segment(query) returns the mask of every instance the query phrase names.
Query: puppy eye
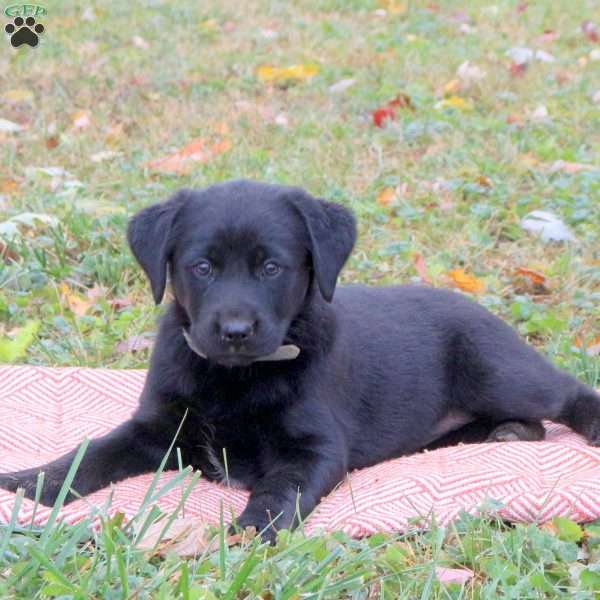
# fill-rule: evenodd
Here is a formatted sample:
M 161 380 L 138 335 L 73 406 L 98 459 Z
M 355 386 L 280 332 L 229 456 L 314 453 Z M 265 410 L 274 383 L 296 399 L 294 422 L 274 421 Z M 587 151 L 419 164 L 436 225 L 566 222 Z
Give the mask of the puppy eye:
M 206 277 L 212 274 L 212 267 L 211 263 L 207 260 L 202 260 L 195 265 L 194 264 L 193 270 L 195 274 L 202 277 Z
M 267 261 L 263 266 L 263 275 L 267 277 L 273 277 L 278 276 L 281 271 L 282 267 L 273 261 Z

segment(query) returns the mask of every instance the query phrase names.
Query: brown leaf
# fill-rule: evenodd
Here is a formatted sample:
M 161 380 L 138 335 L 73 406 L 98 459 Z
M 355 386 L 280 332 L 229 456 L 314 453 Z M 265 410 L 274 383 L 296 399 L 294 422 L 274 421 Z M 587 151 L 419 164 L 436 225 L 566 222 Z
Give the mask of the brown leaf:
M 153 347 L 153 341 L 148 336 L 140 335 L 135 335 L 130 337 L 126 340 L 120 342 L 116 347 L 116 351 L 119 353 L 134 353 L 146 349 Z
M 419 276 L 423 282 L 432 285 L 432 281 L 428 273 L 426 264 L 424 259 L 421 254 L 418 253 L 414 255 L 414 260 L 415 268 Z
M 231 148 L 232 144 L 230 140 L 224 138 L 209 145 L 204 138 L 198 138 L 172 154 L 166 157 L 148 162 L 146 166 L 151 169 L 164 173 L 179 175 L 183 175 L 188 173 L 192 170 L 194 163 L 205 163 L 215 156 L 225 153 Z
M 48 136 L 45 141 L 46 147 L 49 149 L 53 149 L 59 145 L 59 140 L 58 136 L 54 135 L 52 136 Z
M 485 289 L 485 284 L 480 280 L 474 276 L 468 274 L 462 269 L 456 269 L 449 272 L 448 274 L 455 286 L 464 291 L 472 293 L 482 293 Z

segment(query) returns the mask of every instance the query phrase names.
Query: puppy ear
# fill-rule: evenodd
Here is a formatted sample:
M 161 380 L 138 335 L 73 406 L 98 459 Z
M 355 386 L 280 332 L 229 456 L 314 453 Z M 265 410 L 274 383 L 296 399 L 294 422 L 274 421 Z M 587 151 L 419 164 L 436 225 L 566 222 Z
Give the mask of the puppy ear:
M 172 249 L 172 228 L 175 217 L 189 196 L 190 190 L 184 189 L 177 192 L 166 201 L 146 207 L 133 216 L 129 222 L 127 232 L 128 243 L 136 259 L 145 272 L 150 281 L 153 297 L 157 305 L 163 300 L 166 285 L 167 265 Z
M 304 222 L 308 233 L 315 277 L 322 296 L 328 303 L 332 300 L 338 276 L 352 250 L 356 240 L 356 222 L 352 213 L 342 205 L 314 198 L 305 192 L 301 191 L 294 194 L 291 200 L 293 206 L 300 215 Z

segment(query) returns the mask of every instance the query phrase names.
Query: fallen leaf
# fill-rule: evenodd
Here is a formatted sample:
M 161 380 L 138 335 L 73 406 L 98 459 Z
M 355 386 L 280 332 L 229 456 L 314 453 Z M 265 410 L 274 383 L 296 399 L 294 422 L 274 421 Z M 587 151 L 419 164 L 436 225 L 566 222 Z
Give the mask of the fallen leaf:
M 575 174 L 585 170 L 595 170 L 598 168 L 593 165 L 588 164 L 571 162 L 562 160 L 557 160 L 550 166 L 549 171 L 552 173 L 559 172 L 564 172 L 570 174 Z
M 485 175 L 479 175 L 476 179 L 476 181 L 480 186 L 490 188 L 488 187 L 492 187 L 493 183 L 491 179 Z
M 319 67 L 315 65 L 305 64 L 298 64 L 285 67 L 276 67 L 265 65 L 258 68 L 257 72 L 258 78 L 264 82 L 277 82 L 294 80 L 297 81 L 307 80 L 315 76 L 319 71 Z
M 145 39 L 140 36 L 136 35 L 135 34 L 132 38 L 132 42 L 134 46 L 140 49 L 149 49 L 150 45 Z
M 589 59 L 592 61 L 600 61 L 600 48 L 594 48 L 596 49 L 591 50 L 589 54 Z
M 1 98 L 11 103 L 16 104 L 25 102 L 29 102 L 34 99 L 34 94 L 29 90 L 20 88 L 18 89 L 12 89 L 2 93 Z
M 166 157 L 148 162 L 146 166 L 151 169 L 164 173 L 180 175 L 184 175 L 191 171 L 195 163 L 206 163 L 212 158 L 228 151 L 232 146 L 231 140 L 225 139 L 208 144 L 204 138 L 198 138 L 172 154 Z
M 540 37 L 538 38 L 541 43 L 549 44 L 554 42 L 559 39 L 560 35 L 559 33 L 555 31 L 550 29 L 546 29 Z
M 515 270 L 517 274 L 524 276 L 531 280 L 534 284 L 538 285 L 542 285 L 546 282 L 546 277 L 542 274 L 536 271 L 523 267 L 519 267 Z
M 576 239 L 561 219 L 552 213 L 545 211 L 535 210 L 524 217 L 521 221 L 521 227 L 527 231 L 538 233 L 543 241 L 576 241 Z
M 460 87 L 460 83 L 461 83 L 459 79 L 452 79 L 445 84 L 443 88 L 443 94 L 446 95 L 452 95 L 459 91 Z
M 414 107 L 410 98 L 407 94 L 401 93 L 381 107 L 371 112 L 373 123 L 378 127 L 382 128 L 384 125 L 386 120 L 395 120 L 397 109 L 407 109 L 414 110 Z
M 190 557 L 207 552 L 212 552 L 218 550 L 220 543 L 218 535 L 210 535 L 210 526 L 200 517 L 187 518 L 183 517 L 175 519 L 164 531 L 166 523 L 164 519 L 157 521 L 149 527 L 137 544 L 137 548 L 146 551 L 153 551 L 160 555 L 171 553 L 183 557 Z M 228 547 L 237 544 L 244 540 L 251 540 L 256 534 L 254 528 L 247 527 L 243 534 L 225 535 L 225 543 Z
M 11 195 L 16 193 L 19 189 L 19 185 L 17 181 L 11 178 L 7 178 L 9 179 L 4 179 L 0 180 L 0 193 L 2 194 Z
M 60 294 L 63 300 L 74 314 L 80 317 L 84 316 L 92 305 L 93 302 L 72 290 L 67 283 L 63 282 L 59 287 Z
M 23 131 L 24 127 L 14 122 L 4 119 L 0 118 L 0 132 L 13 133 Z
M 556 58 L 551 54 L 543 50 L 536 50 L 535 53 L 535 59 L 541 62 L 550 63 L 556 62 Z
M 432 281 L 429 275 L 424 258 L 421 254 L 418 253 L 414 255 L 414 260 L 415 268 L 421 280 L 425 283 L 432 285 Z
M 448 98 L 446 98 L 436 103 L 435 108 L 440 109 L 452 108 L 461 111 L 469 111 L 473 109 L 472 104 L 468 101 L 461 97 L 456 95 L 453 95 Z
M 600 90 L 597 90 L 592 96 L 591 98 L 593 103 L 596 104 L 600 104 Z
M 377 204 L 382 206 L 386 206 L 390 204 L 395 198 L 395 192 L 394 188 L 390 187 L 386 187 L 378 194 L 376 200 Z
M 97 163 L 116 158 L 122 155 L 122 152 L 118 152 L 109 150 L 104 150 L 106 151 L 101 151 L 91 155 L 90 158 L 91 161 Z
M 72 116 L 73 129 L 78 130 L 83 130 L 87 128 L 91 125 L 91 117 L 89 112 L 85 110 L 80 110 L 75 112 Z
M 516 63 L 512 62 L 509 68 L 510 73 L 512 77 L 519 77 L 523 76 L 526 72 L 528 67 L 527 63 Z
M 53 135 L 55 136 L 50 136 L 46 138 L 45 143 L 47 148 L 49 149 L 53 149 L 59 145 L 59 140 L 58 136 Z
M 406 12 L 408 8 L 407 4 L 403 2 L 399 2 L 398 0 L 380 0 L 379 5 L 390 14 L 394 15 L 398 15 L 402 14 Z
M 456 73 L 462 85 L 463 89 L 467 88 L 485 78 L 486 73 L 483 69 L 476 65 L 472 64 L 467 60 L 459 66 Z
M 153 340 L 147 336 L 141 335 L 134 335 L 125 340 L 118 343 L 115 349 L 118 353 L 134 353 L 149 348 L 153 347 Z
M 457 287 L 464 291 L 472 293 L 482 293 L 485 289 L 485 284 L 480 280 L 474 276 L 468 274 L 462 269 L 456 269 L 449 272 L 448 275 Z
M 459 569 L 442 567 L 435 567 L 436 578 L 443 584 L 454 583 L 460 584 L 465 583 L 474 577 L 474 572 L 469 569 L 463 568 Z
M 506 55 L 512 60 L 515 65 L 521 65 L 529 62 L 533 59 L 534 55 L 534 51 L 527 47 L 513 47 L 506 51 Z
M 576 338 L 575 345 L 579 348 L 585 347 L 585 351 L 588 356 L 600 356 L 600 336 L 596 336 L 592 341 L 588 343 L 584 343 L 581 338 Z
M 330 93 L 341 93 L 345 91 L 351 87 L 351 86 L 355 85 L 356 81 L 355 79 L 342 79 L 329 87 L 328 89 Z
M 533 122 L 541 123 L 549 120 L 549 114 L 547 108 L 543 105 L 539 105 L 529 114 L 529 119 Z
M 596 43 L 600 41 L 600 35 L 596 26 L 593 22 L 589 20 L 584 20 L 581 25 L 581 29 L 586 38 L 590 41 Z

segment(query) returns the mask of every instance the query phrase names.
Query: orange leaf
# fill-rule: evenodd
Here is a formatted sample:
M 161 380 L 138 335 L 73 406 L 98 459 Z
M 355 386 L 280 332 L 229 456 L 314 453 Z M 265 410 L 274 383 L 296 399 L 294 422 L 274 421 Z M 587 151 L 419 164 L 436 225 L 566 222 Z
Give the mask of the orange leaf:
M 386 206 L 390 204 L 395 198 L 395 192 L 394 188 L 390 187 L 386 187 L 379 193 L 376 200 L 377 204 L 382 206 Z
M 203 138 L 198 138 L 169 156 L 146 163 L 146 167 L 160 172 L 181 175 L 189 173 L 193 167 L 193 163 L 206 163 L 212 158 L 228 151 L 232 145 L 231 141 L 227 139 L 223 139 L 212 144 L 208 145 Z
M 432 281 L 428 273 L 426 264 L 424 259 L 421 254 L 418 253 L 414 255 L 414 260 L 415 268 L 419 276 L 424 283 L 431 285 Z
M 60 286 L 60 292 L 69 309 L 76 315 L 81 317 L 85 315 L 90 307 L 94 303 L 73 292 L 66 283 L 63 282 Z
M 9 195 L 18 192 L 19 186 L 16 180 L 10 178 L 8 179 L 4 179 L 0 180 L 0 193 Z
M 536 271 L 523 267 L 519 267 L 515 270 L 517 274 L 524 276 L 530 279 L 534 284 L 538 285 L 542 285 L 546 282 L 546 277 L 542 274 Z
M 457 287 L 464 291 L 472 293 L 482 293 L 485 289 L 485 285 L 482 281 L 475 277 L 466 273 L 463 269 L 456 269 L 447 273 Z

